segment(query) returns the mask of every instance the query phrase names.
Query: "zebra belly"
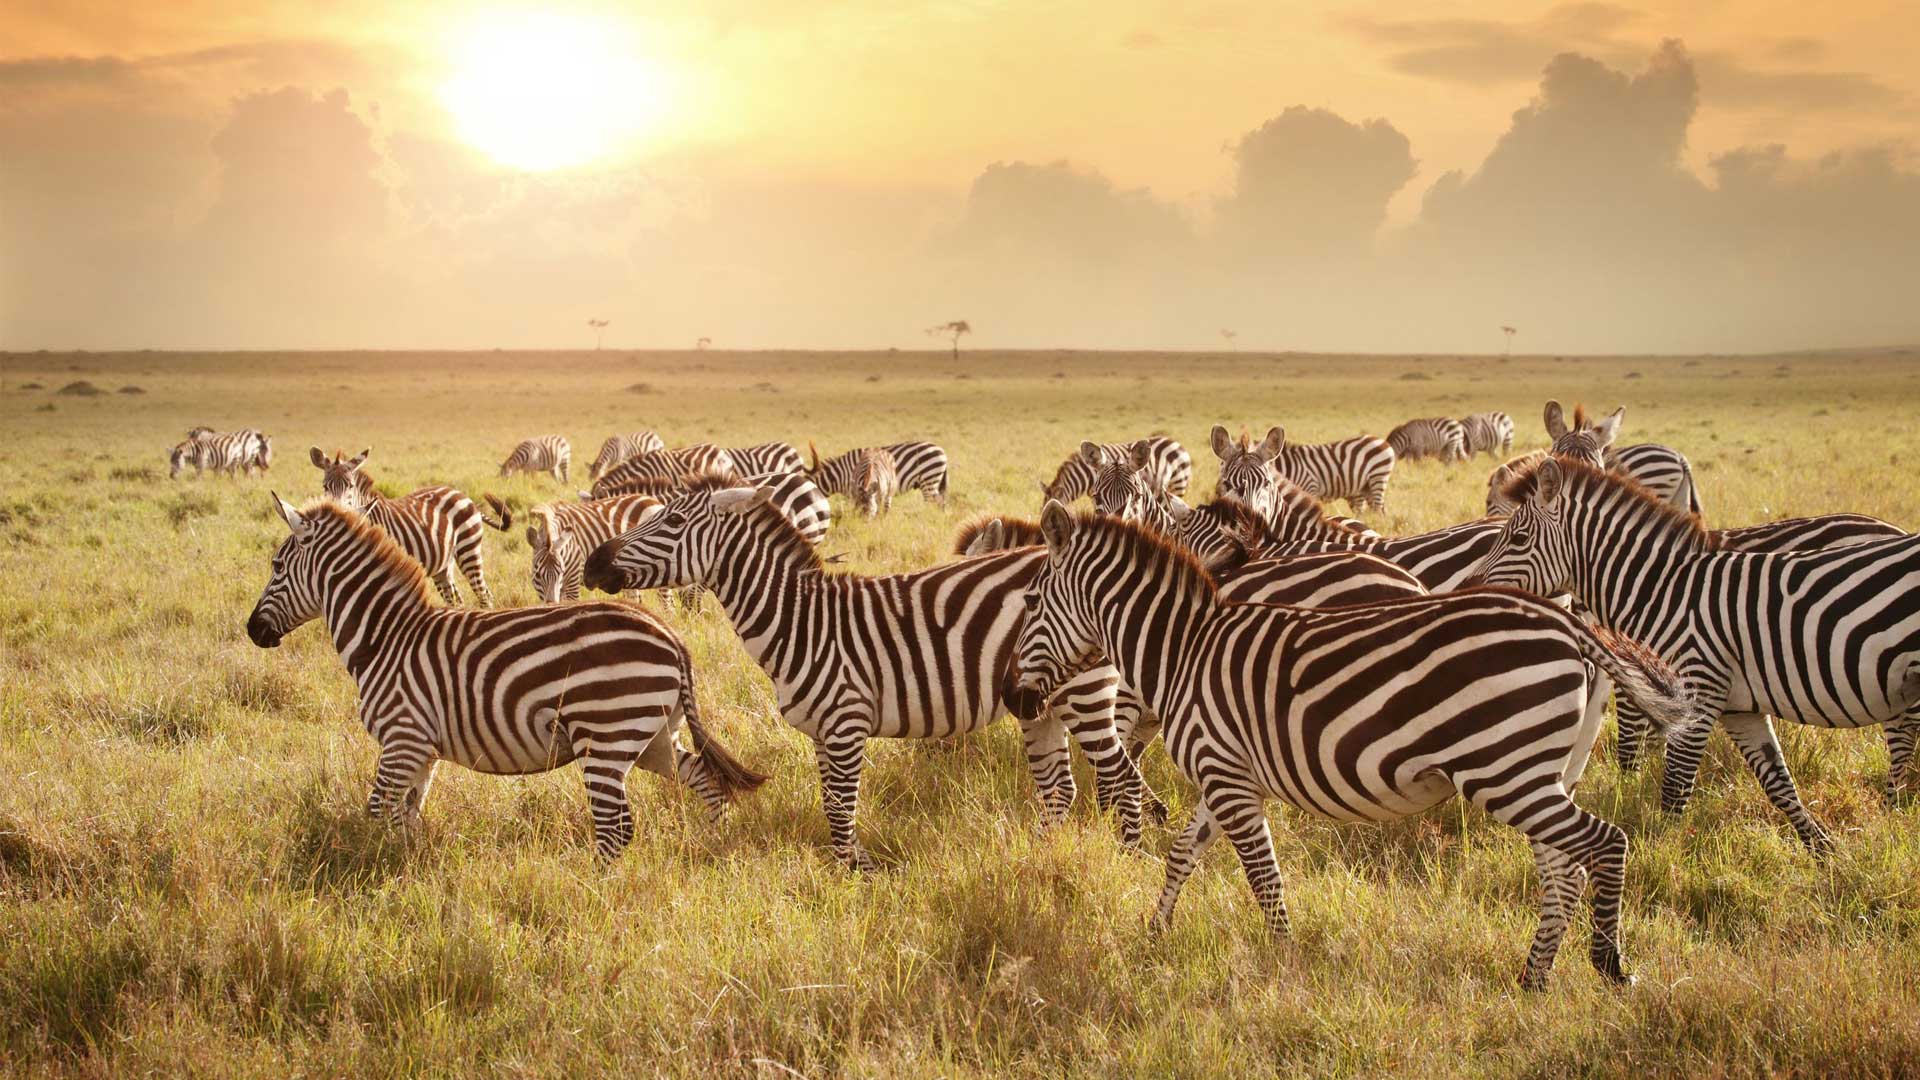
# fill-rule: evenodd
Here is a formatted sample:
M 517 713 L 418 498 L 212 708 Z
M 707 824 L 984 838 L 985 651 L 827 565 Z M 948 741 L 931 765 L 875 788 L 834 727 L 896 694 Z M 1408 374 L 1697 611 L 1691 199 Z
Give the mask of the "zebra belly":
M 500 775 L 539 773 L 563 766 L 577 757 L 577 742 L 591 736 L 602 749 L 639 754 L 645 745 L 633 735 L 640 717 L 670 714 L 680 702 L 679 673 L 676 667 L 641 660 L 572 673 L 528 688 L 508 680 L 509 701 L 494 700 L 503 695 L 499 687 L 465 696 L 459 716 L 443 730 L 441 757 L 479 772 Z

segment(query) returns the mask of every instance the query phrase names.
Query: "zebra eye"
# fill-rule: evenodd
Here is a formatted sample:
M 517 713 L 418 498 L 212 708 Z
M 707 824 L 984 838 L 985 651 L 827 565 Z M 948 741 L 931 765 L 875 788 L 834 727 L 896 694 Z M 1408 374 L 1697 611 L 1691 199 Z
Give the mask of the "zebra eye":
M 1515 529 L 1512 533 L 1511 538 L 1514 544 L 1523 546 L 1531 544 L 1532 540 L 1532 535 L 1530 531 L 1525 529 Z
M 1037 588 L 1030 588 L 1022 592 L 1022 599 L 1023 605 L 1028 612 L 1036 611 L 1039 603 L 1039 593 Z

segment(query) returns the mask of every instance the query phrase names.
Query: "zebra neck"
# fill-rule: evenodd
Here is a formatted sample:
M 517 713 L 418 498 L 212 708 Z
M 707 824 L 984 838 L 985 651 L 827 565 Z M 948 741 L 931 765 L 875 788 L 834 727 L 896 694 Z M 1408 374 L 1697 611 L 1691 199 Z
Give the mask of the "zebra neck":
M 356 576 L 350 571 L 336 574 L 327 581 L 323 607 L 333 642 L 346 667 L 358 683 L 374 667 L 386 646 L 430 609 L 416 584 L 383 572 L 378 567 L 369 575 Z
M 813 633 L 822 629 L 816 619 L 804 619 L 797 610 L 805 601 L 799 581 L 804 573 L 820 574 L 815 568 L 797 566 L 777 552 L 757 545 L 737 549 L 720 573 L 711 575 L 702 583 L 715 594 L 747 652 L 772 676 L 782 659 L 803 643 L 793 628 L 804 625 Z
M 1101 598 L 1093 606 L 1098 613 L 1100 645 L 1126 685 L 1131 686 L 1152 709 L 1165 718 L 1178 684 L 1175 675 L 1186 655 L 1202 637 L 1202 626 L 1218 609 L 1216 598 L 1201 589 L 1163 581 L 1134 582 L 1129 591 Z
M 1658 597 L 1684 575 L 1703 551 L 1693 536 L 1666 526 L 1664 521 L 1624 522 L 1607 513 L 1587 516 L 1570 515 L 1571 545 L 1571 591 L 1606 626 L 1640 638 L 1665 620 Z

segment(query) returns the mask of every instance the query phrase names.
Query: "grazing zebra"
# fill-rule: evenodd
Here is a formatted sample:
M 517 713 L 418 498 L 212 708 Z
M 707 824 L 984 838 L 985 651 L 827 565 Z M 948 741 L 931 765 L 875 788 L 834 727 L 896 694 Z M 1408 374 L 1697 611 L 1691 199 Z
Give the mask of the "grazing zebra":
M 390 498 L 377 491 L 372 477 L 363 467 L 371 448 L 348 460 L 338 451 L 330 458 L 317 447 L 311 447 L 310 460 L 322 473 L 322 495 L 359 514 L 391 535 L 400 548 L 424 567 L 438 591 L 449 605 L 461 603 L 455 582 L 456 571 L 465 577 L 481 606 L 491 607 L 494 601 L 483 577 L 482 525 L 503 531 L 511 527 L 511 510 L 491 494 L 482 496 L 498 516 L 498 520 L 487 518 L 465 494 L 449 486 L 435 486 L 418 489 L 400 498 Z
M 169 454 L 170 478 L 176 478 L 187 466 L 193 466 L 197 478 L 207 470 L 222 472 L 231 477 L 241 474 L 252 476 L 256 469 L 263 473 L 270 467 L 271 453 L 270 437 L 252 428 L 230 433 L 218 433 L 204 427 L 195 427 L 189 431 L 187 439 L 171 448 Z
M 1387 442 L 1394 452 L 1396 461 L 1430 457 L 1437 457 L 1443 464 L 1466 460 L 1465 435 L 1461 421 L 1442 417 L 1432 417 L 1410 420 L 1394 428 L 1387 437 Z
M 1681 452 L 1659 444 L 1639 444 L 1617 448 L 1614 444 L 1623 422 L 1624 405 L 1599 422 L 1590 422 L 1583 407 L 1577 404 L 1570 425 L 1558 401 L 1549 400 L 1544 409 L 1544 425 L 1553 441 L 1549 453 L 1629 476 L 1658 496 L 1697 515 L 1704 513 L 1689 461 Z
M 581 573 L 588 553 L 596 546 L 636 525 L 644 516 L 662 506 L 660 499 L 647 495 L 623 495 L 575 503 L 553 503 L 531 507 L 526 537 L 532 551 L 531 568 L 532 582 L 536 595 L 546 604 L 580 599 Z
M 1282 427 L 1271 427 L 1260 444 L 1253 444 L 1245 430 L 1236 441 L 1221 424 L 1213 427 L 1210 443 L 1221 464 L 1216 494 L 1236 498 L 1250 505 L 1264 517 L 1276 512 L 1275 501 L 1285 497 L 1282 492 L 1288 488 L 1316 501 L 1340 496 L 1356 507 L 1384 508 L 1384 489 L 1394 464 L 1394 453 L 1380 440 L 1362 437 L 1337 443 L 1302 446 L 1287 446 Z M 1319 494 L 1291 478 L 1302 475 L 1317 489 L 1334 489 L 1335 495 Z M 1359 530 L 1368 531 L 1362 522 L 1352 521 Z M 1290 462 L 1291 476 L 1281 466 Z
M 607 438 L 589 467 L 589 480 L 596 480 L 611 469 L 630 458 L 664 448 L 664 442 L 658 434 L 649 429 L 626 434 L 616 434 Z
M 1511 453 L 1515 427 L 1512 417 L 1503 411 L 1490 411 L 1467 416 L 1460 419 L 1464 437 L 1464 449 L 1467 457 L 1483 452 L 1493 455 Z
M 570 461 L 570 445 L 563 435 L 544 435 L 522 441 L 499 466 L 499 477 L 506 478 L 517 472 L 550 472 L 554 478 L 563 482 L 567 481 Z
M 626 775 L 635 763 L 695 790 L 716 819 L 735 795 L 756 789 L 766 779 L 734 759 L 700 721 L 688 651 L 673 631 L 647 612 L 609 603 L 482 612 L 449 610 L 430 603 L 423 571 L 385 533 L 352 511 L 319 499 L 298 510 L 275 496 L 273 502 L 292 534 L 274 552 L 271 576 L 247 623 L 250 640 L 264 648 L 276 648 L 287 633 L 316 618 L 322 619 L 357 687 L 362 721 L 381 749 L 367 809 L 375 817 L 417 822 L 439 760 L 448 760 L 482 773 L 512 775 L 547 771 L 581 758 L 600 857 L 611 860 L 626 848 L 635 829 L 626 791 Z M 683 717 L 697 752 L 685 753 L 672 742 Z
M 730 451 L 707 443 L 678 448 L 647 452 L 626 460 L 598 479 L 592 486 L 591 498 L 603 498 L 615 494 L 638 493 L 660 494 L 680 490 L 696 478 L 711 474 L 732 476 L 739 474 L 739 468 Z
M 770 503 L 771 489 L 705 479 L 634 529 L 597 549 L 587 560 L 585 584 L 606 591 L 703 585 L 716 594 L 746 648 L 772 679 L 783 717 L 814 740 L 833 852 L 855 869 L 873 868 L 853 829 L 859 782 L 868 738 L 943 738 L 978 730 L 1011 706 L 1020 710 L 1027 753 L 1044 809 L 1072 802 L 1071 770 L 1041 768 L 1062 758 L 1069 733 L 1096 766 L 1101 805 L 1118 805 L 1124 840 L 1138 837 L 1138 779 L 1112 728 L 1113 683 L 1040 711 L 1028 695 L 1014 695 L 1009 681 L 1014 636 L 1026 615 L 1020 599 L 1046 556 L 1036 548 L 983 556 L 906 574 L 878 577 L 828 573 L 817 552 Z
M 1019 686 L 1041 694 L 1093 652 L 1106 656 L 1165 724 L 1165 743 L 1176 768 L 1198 788 L 1199 805 L 1169 855 L 1166 884 L 1153 917 L 1156 931 L 1167 927 L 1181 888 L 1202 852 L 1223 832 L 1233 842 L 1270 930 L 1285 934 L 1289 918 L 1262 803 L 1272 797 L 1319 816 L 1351 822 L 1399 820 L 1458 795 L 1527 835 L 1543 887 L 1542 913 L 1522 981 L 1529 990 L 1543 987 L 1568 921 L 1590 875 L 1594 885 L 1591 961 L 1604 978 L 1626 982 L 1619 949 L 1619 909 L 1627 844 L 1624 831 L 1575 805 L 1569 793 L 1582 774 L 1601 719 L 1587 667 L 1595 663 L 1666 724 L 1696 723 L 1696 711 L 1657 658 L 1628 642 L 1601 636 L 1549 602 L 1507 591 L 1486 591 L 1323 610 L 1223 602 L 1213 581 L 1189 555 L 1135 523 L 1071 513 L 1055 502 L 1042 513 L 1049 558 L 1028 594 L 1031 616 L 1018 642 Z
M 878 447 L 891 453 L 896 461 L 899 491 L 917 487 L 928 501 L 944 505 L 949 486 L 947 454 L 941 447 L 930 442 L 903 442 Z M 823 462 L 816 447 L 810 440 L 809 449 L 812 464 L 805 471 L 828 496 L 838 494 L 856 500 L 863 462 L 861 455 L 866 447 L 851 450 Z
M 1088 447 L 1098 445 L 1115 461 L 1132 462 L 1134 466 L 1156 477 L 1160 486 L 1176 495 L 1184 494 L 1191 484 L 1192 460 L 1188 451 L 1175 440 L 1164 436 L 1152 436 L 1131 442 L 1108 444 L 1082 443 L 1079 451 L 1062 462 L 1051 482 L 1041 484 L 1044 498 L 1069 503 L 1090 494 L 1096 468 L 1088 455 Z
M 892 454 L 883 448 L 869 448 L 859 452 L 862 458 L 854 494 L 854 498 L 863 516 L 871 518 L 891 509 L 893 499 L 900 486 L 899 467 Z
M 732 458 L 736 470 L 743 476 L 761 476 L 780 473 L 801 473 L 805 471 L 805 463 L 798 450 L 788 443 L 775 441 L 742 448 L 732 448 L 728 451 Z
M 1803 842 L 1819 851 L 1832 841 L 1802 805 L 1779 745 L 1770 716 L 1826 728 L 1886 724 L 1892 758 L 1887 793 L 1896 794 L 1912 752 L 1920 694 L 1920 537 L 1906 537 L 1809 552 L 1750 553 L 1721 550 L 1696 518 L 1660 501 L 1631 481 L 1578 463 L 1549 458 L 1509 490 L 1518 503 L 1481 575 L 1487 581 L 1546 593 L 1571 592 L 1602 625 L 1635 636 L 1670 658 L 1732 737 L 1769 798 L 1790 819 Z M 1674 733 L 1669 746 L 1661 800 L 1670 811 L 1682 811 L 1691 795 L 1708 729 Z

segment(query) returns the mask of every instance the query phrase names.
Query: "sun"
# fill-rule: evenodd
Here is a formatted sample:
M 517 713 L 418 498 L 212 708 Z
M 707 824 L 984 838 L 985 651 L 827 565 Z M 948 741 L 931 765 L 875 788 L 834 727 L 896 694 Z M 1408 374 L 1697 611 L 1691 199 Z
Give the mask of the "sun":
M 581 165 L 614 152 L 656 126 L 662 112 L 662 82 L 658 70 L 633 47 L 631 31 L 618 23 L 589 17 L 532 12 L 484 16 L 454 38 L 454 74 L 439 90 L 461 138 L 502 165 L 529 171 L 546 171 Z

